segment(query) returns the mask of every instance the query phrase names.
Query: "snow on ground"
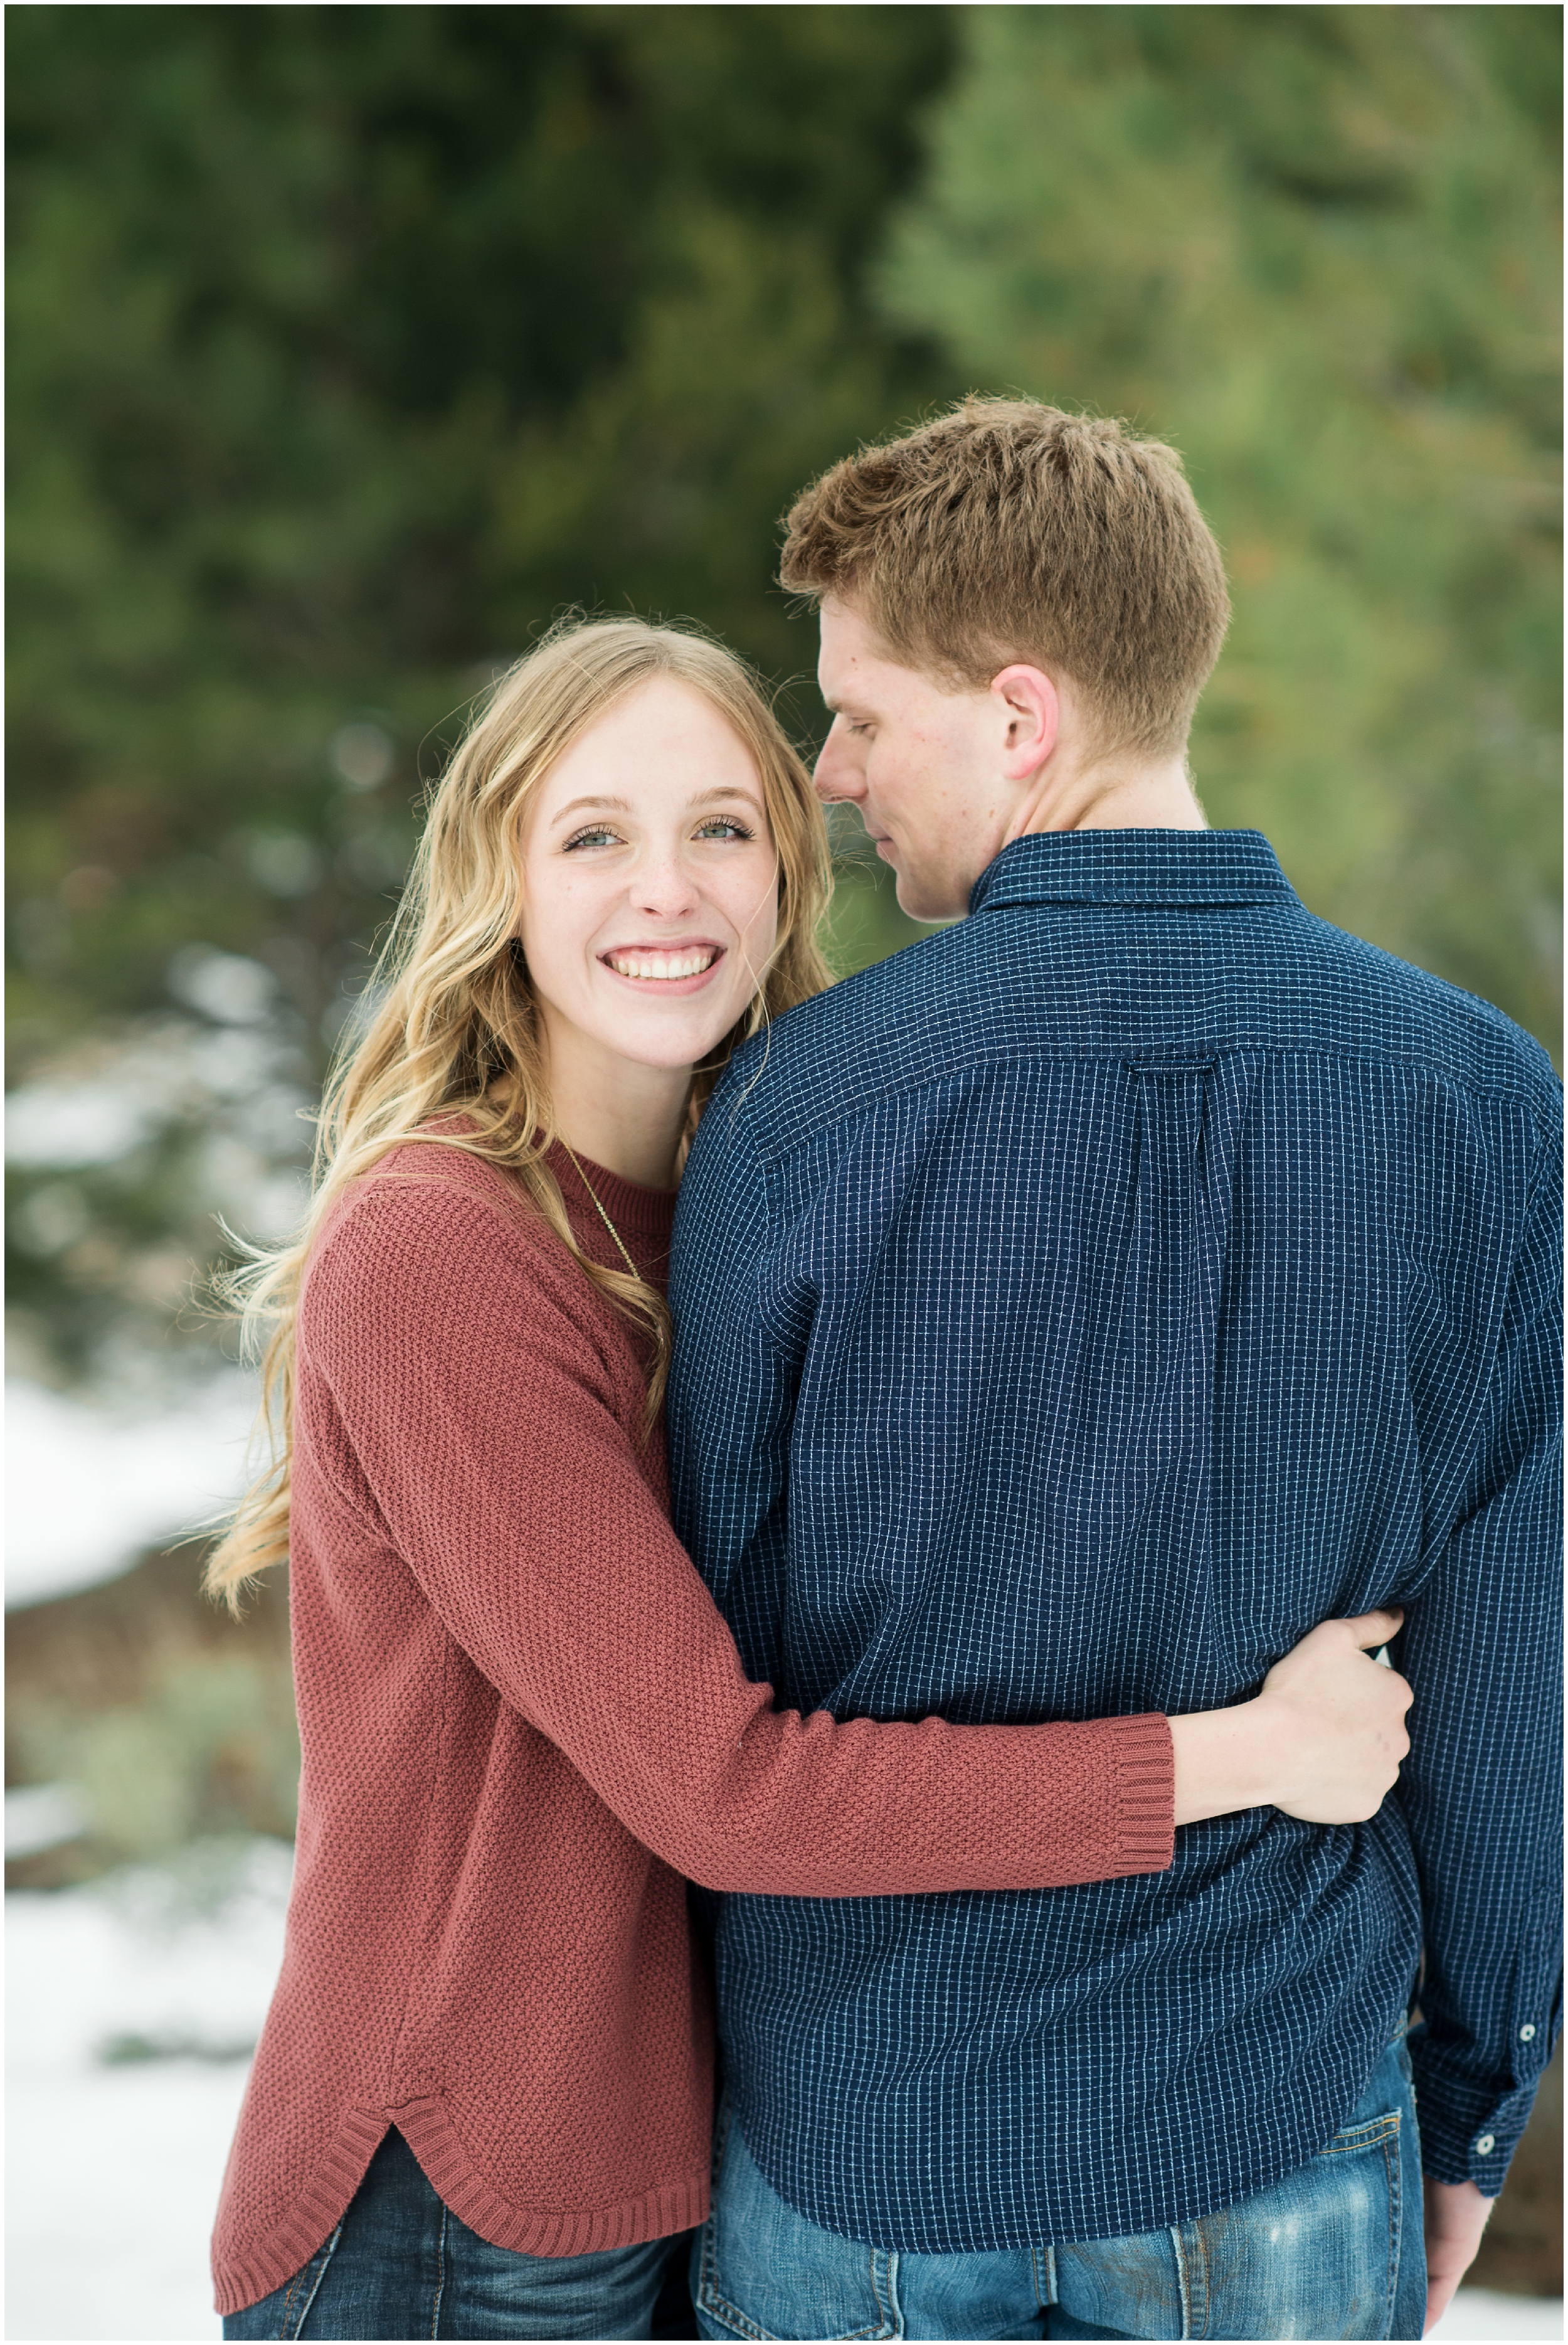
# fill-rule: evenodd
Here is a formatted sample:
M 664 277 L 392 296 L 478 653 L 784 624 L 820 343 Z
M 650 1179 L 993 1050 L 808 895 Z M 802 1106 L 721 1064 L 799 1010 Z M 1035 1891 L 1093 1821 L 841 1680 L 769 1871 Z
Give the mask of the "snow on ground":
M 155 1875 L 55 1893 L 13 1893 L 7 1897 L 7 2338 L 21 2340 L 196 2340 L 219 2337 L 207 2274 L 207 2241 L 248 2063 L 278 1970 L 291 1852 L 278 1842 L 257 1842 L 237 1892 L 211 1916 L 172 1909 Z
M 1478 2289 L 1460 2290 L 1447 2316 L 1431 2334 L 1436 2340 L 1561 2340 L 1563 2336 L 1563 2306 L 1562 2300 L 1522 2298 Z
M 253 1377 L 231 1369 L 153 1415 L 110 1409 L 15 1378 L 6 1381 L 5 1596 L 8 1608 L 22 1606 L 97 1584 L 129 1568 L 142 1551 L 197 1524 L 218 1509 L 241 1486 L 245 1446 L 255 1414 L 257 1388 Z
M 297 1027 L 282 1010 L 275 977 L 259 963 L 196 944 L 177 954 L 167 977 L 175 998 L 201 1017 L 167 1016 L 85 1041 L 68 1058 L 6 1093 L 5 1146 L 23 1192 L 8 1223 L 16 1243 L 36 1257 L 72 1263 L 72 1248 L 93 1235 L 92 1193 L 72 1176 L 88 1172 L 151 1180 L 154 1144 L 172 1143 L 178 1170 L 161 1172 L 178 1216 L 217 1216 L 245 1237 L 269 1239 L 296 1225 L 307 1197 L 304 1165 L 313 1110 Z M 145 1549 L 203 1522 L 237 1493 L 255 1403 L 255 1382 L 232 1369 L 178 1390 L 179 1372 L 192 1369 L 194 1346 L 161 1344 L 150 1320 L 140 1356 L 107 1345 L 94 1371 L 110 1396 L 61 1393 L 21 1378 L 7 1384 L 7 1603 L 25 1605 L 112 1579 Z M 185 1293 L 187 1264 L 149 1242 L 138 1260 L 157 1271 L 156 1290 Z M 126 1345 L 136 1315 L 118 1332 Z
M 248 2069 L 243 2051 L 259 2029 L 280 1956 L 290 1853 L 278 1842 L 257 1842 L 235 1893 L 212 1915 L 178 1910 L 154 1873 L 53 1893 L 15 1893 L 7 1898 L 9 2064 L 7 2189 L 7 2338 L 19 2340 L 197 2340 L 219 2337 L 207 2277 L 206 2243 Z M 1440 2339 L 1562 2339 L 1563 2304 L 1466 2290 L 1435 2334 Z

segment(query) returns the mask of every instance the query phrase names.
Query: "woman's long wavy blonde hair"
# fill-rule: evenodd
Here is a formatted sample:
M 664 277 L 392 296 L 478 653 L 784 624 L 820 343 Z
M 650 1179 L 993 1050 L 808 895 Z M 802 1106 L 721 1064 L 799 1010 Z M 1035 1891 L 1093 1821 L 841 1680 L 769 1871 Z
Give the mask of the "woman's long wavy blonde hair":
M 560 1190 L 543 1158 L 555 1132 L 531 990 L 516 935 L 521 906 L 522 832 L 531 796 L 563 752 L 617 702 L 657 676 L 673 678 L 699 693 L 728 721 L 755 759 L 779 864 L 777 945 L 746 1012 L 697 1075 L 692 1118 L 738 1042 L 830 981 L 816 938 L 830 888 L 826 828 L 807 773 L 751 672 L 728 650 L 695 632 L 630 619 L 563 621 L 498 682 L 435 787 L 411 873 L 371 980 L 372 1017 L 342 1050 L 327 1082 L 318 1132 L 311 1203 L 298 1238 L 273 1252 L 258 1250 L 219 1284 L 262 1367 L 262 1402 L 255 1440 L 267 1463 L 242 1497 L 206 1568 L 206 1588 L 238 1611 L 245 1583 L 288 1553 L 297 1304 L 313 1238 L 343 1190 L 396 1146 L 418 1137 L 503 1164 L 592 1283 L 651 1337 L 650 1426 L 662 1395 L 669 1360 L 670 1324 L 663 1298 L 642 1280 L 590 1261 L 572 1237 Z M 468 1130 L 430 1133 L 431 1119 L 461 1116 Z

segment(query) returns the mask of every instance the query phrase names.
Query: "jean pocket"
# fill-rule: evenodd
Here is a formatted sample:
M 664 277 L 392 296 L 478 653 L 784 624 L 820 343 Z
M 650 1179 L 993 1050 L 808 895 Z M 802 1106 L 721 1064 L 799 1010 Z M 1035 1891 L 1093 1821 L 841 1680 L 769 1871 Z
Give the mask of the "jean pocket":
M 1362 2103 L 1350 2121 L 1304 2166 L 1275 2184 L 1214 2214 L 1179 2223 L 1168 2231 L 1057 2249 L 1059 2301 L 1077 2320 L 1088 2320 L 1098 2333 L 1209 2340 L 1388 2339 L 1398 2310 L 1401 2229 L 1401 2110 Z
M 1376 2339 L 1390 2337 L 1397 2296 L 1402 2222 L 1400 2111 L 1394 2109 L 1347 2125 L 1302 2168 L 1265 2191 L 1207 2218 L 1178 2227 L 1176 2234 L 1184 2309 L 1183 2333 L 1195 2338 L 1232 2339 L 1296 2337 Z
M 895 2293 L 896 2256 L 828 2232 L 789 2207 L 763 2178 L 726 2104 L 718 2119 L 712 2210 L 699 2239 L 694 2262 L 694 2292 L 699 2312 L 716 2330 L 746 2340 L 885 2340 L 903 2335 Z

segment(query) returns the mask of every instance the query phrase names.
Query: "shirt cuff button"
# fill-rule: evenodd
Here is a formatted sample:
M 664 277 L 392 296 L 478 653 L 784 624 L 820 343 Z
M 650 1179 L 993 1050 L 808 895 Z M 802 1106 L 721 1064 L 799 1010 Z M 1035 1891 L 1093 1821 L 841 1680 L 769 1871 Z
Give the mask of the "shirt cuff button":
M 1519 2030 L 1519 2039 L 1523 2042 L 1530 2042 L 1535 2037 L 1536 2029 L 1533 2024 L 1527 2024 L 1521 2026 Z
M 1491 2134 L 1483 2134 L 1477 2141 L 1475 2147 L 1477 2155 L 1481 2157 L 1490 2156 L 1495 2146 L 1495 2137 Z

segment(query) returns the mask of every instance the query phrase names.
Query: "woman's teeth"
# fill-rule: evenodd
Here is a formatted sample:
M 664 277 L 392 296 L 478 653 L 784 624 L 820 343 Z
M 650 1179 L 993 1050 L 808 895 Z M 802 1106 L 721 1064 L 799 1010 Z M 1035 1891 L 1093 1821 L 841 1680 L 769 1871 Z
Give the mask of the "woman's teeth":
M 612 969 L 624 977 L 646 980 L 673 981 L 700 974 L 711 966 L 718 955 L 713 948 L 673 953 L 649 952 L 608 954 L 606 958 Z

